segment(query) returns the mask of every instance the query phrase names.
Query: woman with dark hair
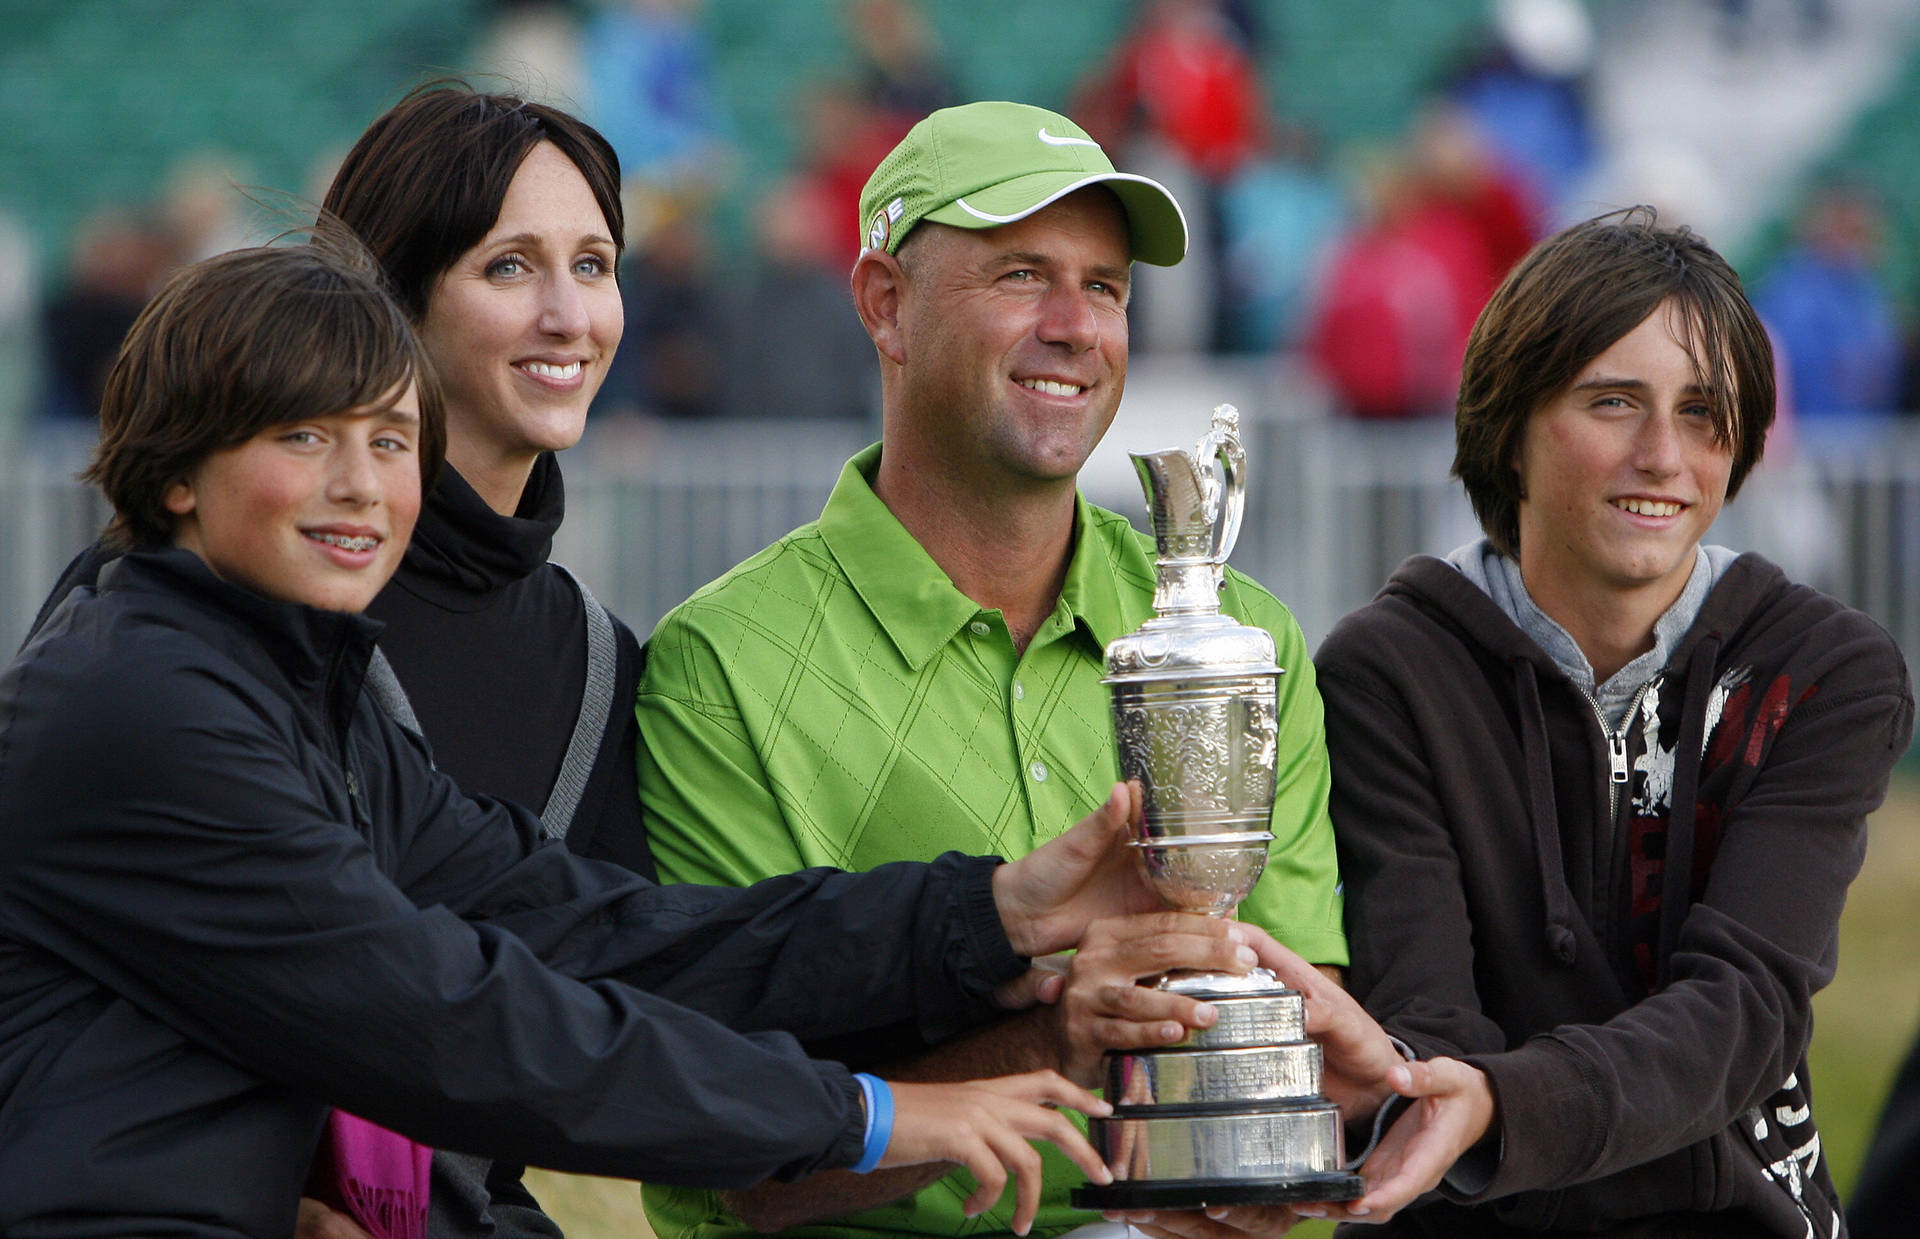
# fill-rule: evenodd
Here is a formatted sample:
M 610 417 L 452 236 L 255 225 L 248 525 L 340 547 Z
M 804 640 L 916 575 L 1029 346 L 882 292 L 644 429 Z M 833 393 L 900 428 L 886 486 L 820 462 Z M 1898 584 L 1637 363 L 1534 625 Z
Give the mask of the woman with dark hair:
M 564 514 L 564 490 L 554 453 L 575 444 L 622 335 L 622 305 L 616 277 L 624 230 L 616 156 L 597 132 L 564 112 L 515 98 L 436 83 L 413 92 L 372 124 L 346 157 L 323 205 L 369 246 L 415 325 L 447 393 L 447 466 L 426 499 L 416 536 L 393 582 L 368 611 L 387 625 L 380 642 L 437 761 L 470 794 L 493 793 L 542 811 L 548 832 L 578 851 L 652 875 L 635 789 L 636 727 L 630 707 L 639 658 L 636 638 L 547 555 Z
M 470 795 L 499 795 L 541 812 L 545 831 L 575 851 L 653 875 L 636 789 L 634 697 L 639 665 L 637 638 L 548 555 L 564 514 L 564 486 L 554 453 L 575 444 L 622 335 L 623 311 L 615 274 L 625 238 L 617 158 L 601 134 L 565 112 L 513 97 L 438 82 L 416 90 L 371 124 L 345 158 L 322 204 L 371 248 L 431 356 L 447 397 L 448 463 L 427 497 L 407 557 L 367 613 L 385 623 L 372 688 L 427 737 L 437 763 Z M 433 1234 L 495 1236 L 559 1234 L 521 1183 L 521 1168 L 442 1151 L 433 1157 Z

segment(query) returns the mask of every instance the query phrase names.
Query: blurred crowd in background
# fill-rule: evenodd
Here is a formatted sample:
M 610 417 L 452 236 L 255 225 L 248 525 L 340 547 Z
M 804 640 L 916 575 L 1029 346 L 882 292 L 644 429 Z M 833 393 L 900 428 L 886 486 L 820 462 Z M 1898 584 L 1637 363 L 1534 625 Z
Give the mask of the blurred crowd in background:
M 1107 145 L 1119 165 L 1167 182 L 1187 208 L 1195 249 L 1182 267 L 1140 272 L 1133 326 L 1135 352 L 1304 358 L 1322 408 L 1350 417 L 1394 419 L 1449 415 L 1463 344 L 1480 307 L 1509 266 L 1545 233 L 1612 203 L 1594 189 L 1611 156 L 1591 107 L 1597 20 L 1582 0 L 1482 0 L 1391 138 L 1336 146 L 1280 103 L 1270 79 L 1277 6 L 1252 0 L 1138 0 L 1106 48 L 1035 47 L 1033 54 L 1076 58 L 1067 95 L 1029 101 L 1065 109 Z M 627 180 L 626 338 L 595 416 L 875 418 L 873 353 L 849 305 L 845 279 L 856 253 L 858 192 L 876 161 L 923 114 L 981 94 L 916 0 L 808 0 L 845 38 L 846 58 L 788 93 L 792 159 L 776 176 L 742 176 L 740 120 L 731 109 L 706 7 L 697 0 L 527 1 L 471 5 L 471 52 L 452 72 L 500 75 L 526 92 L 580 111 L 616 145 Z M 35 437 L 85 438 L 107 367 L 131 319 L 171 268 L 235 245 L 258 241 L 323 192 L 333 155 L 317 151 L 307 184 L 284 193 L 258 191 L 246 163 L 212 148 L 182 156 L 146 199 L 105 204 L 74 224 L 60 257 L 35 278 L 27 238 L 0 201 L 0 426 Z M 1799 189 L 1786 226 L 1743 269 L 1784 356 L 1786 410 L 1800 418 L 1885 416 L 1920 408 L 1920 345 L 1913 294 L 1887 258 L 1912 206 L 1834 168 Z M 1817 49 L 1844 19 L 1831 0 L 1696 0 L 1727 55 Z M 723 203 L 734 203 L 737 238 L 715 232 Z M 1674 172 L 1660 190 L 1682 196 L 1688 177 Z

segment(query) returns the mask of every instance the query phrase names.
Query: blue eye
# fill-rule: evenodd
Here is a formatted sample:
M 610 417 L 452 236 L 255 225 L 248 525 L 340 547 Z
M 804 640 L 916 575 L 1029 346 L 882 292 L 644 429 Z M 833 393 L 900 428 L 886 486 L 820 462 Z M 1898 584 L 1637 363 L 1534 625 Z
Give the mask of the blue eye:
M 519 257 L 505 257 L 495 261 L 487 267 L 486 272 L 487 276 L 497 276 L 508 277 L 519 274 L 526 268 L 524 263 Z

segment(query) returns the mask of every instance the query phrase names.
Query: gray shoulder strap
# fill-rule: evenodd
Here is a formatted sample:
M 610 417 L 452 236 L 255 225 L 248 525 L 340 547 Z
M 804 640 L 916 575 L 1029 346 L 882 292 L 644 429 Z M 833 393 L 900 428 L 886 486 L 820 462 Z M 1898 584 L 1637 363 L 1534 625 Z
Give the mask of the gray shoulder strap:
M 554 564 L 579 590 L 586 621 L 586 676 L 578 718 L 556 782 L 541 816 L 547 838 L 564 840 L 584 792 L 610 719 L 617 669 L 617 643 L 611 618 L 582 582 L 561 565 Z
M 376 645 L 371 657 L 364 682 L 364 690 L 371 695 L 382 712 L 416 736 L 423 736 L 423 731 L 408 698 L 383 650 Z

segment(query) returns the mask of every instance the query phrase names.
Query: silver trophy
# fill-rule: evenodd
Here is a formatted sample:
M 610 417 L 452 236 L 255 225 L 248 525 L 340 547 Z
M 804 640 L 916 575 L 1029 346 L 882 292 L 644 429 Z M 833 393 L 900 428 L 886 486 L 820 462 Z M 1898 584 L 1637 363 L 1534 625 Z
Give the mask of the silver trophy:
M 1144 822 L 1137 840 L 1154 886 L 1171 907 L 1227 917 L 1254 887 L 1266 863 L 1275 788 L 1278 668 L 1272 636 L 1219 613 L 1219 591 L 1244 508 L 1244 462 L 1235 407 L 1221 404 L 1194 453 L 1178 449 L 1131 455 L 1145 490 L 1157 549 L 1155 617 L 1107 647 L 1106 666 L 1123 775 L 1145 789 Z M 1111 1185 L 1075 1188 L 1076 1206 L 1106 1209 L 1182 1209 L 1213 1205 L 1351 1199 L 1363 1192 L 1362 1179 L 1343 1168 L 1342 1126 L 1337 1107 L 1321 1096 L 1321 1048 L 1305 1036 L 1304 999 L 1262 968 L 1245 975 L 1183 971 L 1162 977 L 1158 985 L 1212 1003 L 1220 1013 L 1216 1024 L 1171 1047 L 1107 1053 L 1103 1062 L 1112 1117 L 1090 1120 L 1090 1138 L 1115 1178 Z

